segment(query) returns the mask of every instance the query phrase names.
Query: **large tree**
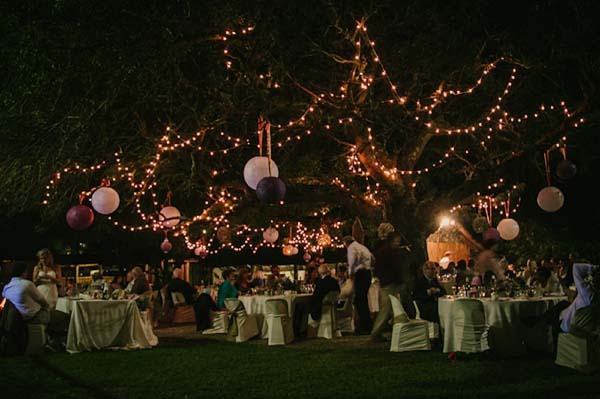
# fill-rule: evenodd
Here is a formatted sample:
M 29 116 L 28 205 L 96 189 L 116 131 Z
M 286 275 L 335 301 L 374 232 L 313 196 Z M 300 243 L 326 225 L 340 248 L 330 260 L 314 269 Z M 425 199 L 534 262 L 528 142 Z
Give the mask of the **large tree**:
M 270 222 L 299 221 L 313 228 L 360 216 L 371 233 L 383 219 L 390 221 L 414 244 L 422 247 L 425 233 L 437 222 L 434 216 L 456 204 L 471 202 L 473 194 L 503 177 L 508 186 L 524 182 L 537 189 L 543 186 L 543 153 L 564 138 L 580 135 L 574 126 L 594 126 L 595 85 L 598 78 L 598 44 L 587 40 L 599 34 L 593 18 L 597 8 L 593 3 L 552 1 L 510 5 L 471 1 L 437 3 L 380 1 L 371 3 L 316 1 L 298 2 L 139 2 L 9 2 L 2 6 L 1 73 L 7 78 L 2 86 L 0 169 L 4 180 L 0 206 L 7 220 L 31 219 L 42 231 L 64 229 L 64 214 L 80 194 L 110 176 L 123 204 L 112 220 L 100 219 L 86 237 L 105 237 L 124 225 L 152 230 L 155 213 L 171 191 L 173 203 L 191 220 L 175 230 L 193 240 L 227 222 L 246 236 L 246 228 L 265 228 Z M 257 120 L 261 116 L 271 123 L 273 155 L 288 190 L 283 206 L 261 205 L 242 178 L 245 161 L 258 154 Z M 580 148 L 581 159 L 594 159 L 593 149 Z M 78 173 L 92 165 L 102 166 L 97 170 Z

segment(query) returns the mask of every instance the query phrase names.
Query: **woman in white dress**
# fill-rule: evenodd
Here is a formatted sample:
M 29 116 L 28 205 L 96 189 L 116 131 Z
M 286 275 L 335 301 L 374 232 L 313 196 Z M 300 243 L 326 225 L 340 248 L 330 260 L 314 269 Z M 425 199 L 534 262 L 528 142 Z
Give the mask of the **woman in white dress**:
M 55 309 L 58 298 L 57 274 L 54 268 L 54 263 L 53 256 L 50 250 L 46 249 L 43 249 L 37 252 L 38 259 L 38 263 L 35 267 L 33 273 L 33 281 L 36 285 L 39 291 L 43 294 L 51 309 Z

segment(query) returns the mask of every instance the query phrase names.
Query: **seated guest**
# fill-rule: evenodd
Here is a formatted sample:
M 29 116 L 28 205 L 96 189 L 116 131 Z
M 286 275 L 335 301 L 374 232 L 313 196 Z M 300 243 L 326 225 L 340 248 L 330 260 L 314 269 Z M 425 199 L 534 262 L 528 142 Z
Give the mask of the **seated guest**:
M 415 282 L 414 297 L 420 311 L 421 318 L 433 322 L 439 322 L 438 305 L 438 298 L 447 294 L 439 282 L 435 277 L 435 266 L 433 262 L 427 261 L 422 265 L 422 274 L 418 276 Z
M 536 291 L 543 294 L 564 294 L 564 290 L 561 284 L 559 279 L 549 268 L 545 267 L 540 267 L 537 271 L 532 280 L 532 285 L 536 286 Z
M 249 287 L 252 288 L 262 288 L 265 284 L 263 272 L 259 268 L 255 268 L 252 274 L 251 279 L 249 283 Z
M 92 274 L 92 281 L 90 285 L 89 290 L 90 292 L 95 291 L 102 291 L 104 287 L 104 281 L 101 272 L 96 272 Z
M 467 269 L 467 262 L 463 259 L 462 259 L 458 261 L 456 270 L 457 272 L 456 277 L 455 284 L 457 287 L 464 286 L 466 283 L 468 278 Z
M 600 266 L 583 263 L 573 263 L 573 277 L 577 290 L 577 296 L 573 302 L 565 309 L 561 312 L 559 317 L 561 330 L 565 332 L 571 332 L 580 335 L 600 335 L 600 295 L 598 295 L 600 287 Z
M 267 280 L 267 286 L 269 289 L 276 290 L 280 288 L 286 290 L 291 290 L 295 289 L 294 283 L 285 276 L 280 273 L 280 268 L 276 265 L 271 266 L 271 274 Z
M 118 276 L 114 276 L 110 284 L 111 291 L 113 291 L 117 289 L 122 289 L 124 288 L 123 281 L 123 276 L 121 275 L 116 275 Z
M 243 267 L 238 271 L 238 275 L 237 278 L 235 282 L 235 287 L 239 292 L 241 294 L 247 294 L 250 290 L 251 288 L 249 282 L 249 271 L 247 268 Z
M 234 272 L 230 270 L 224 270 L 222 273 L 222 277 L 224 280 L 219 289 L 217 299 L 217 307 L 220 309 L 226 309 L 225 304 L 225 299 L 238 297 L 238 291 L 235 287 L 236 276 Z
M 314 286 L 319 279 L 319 273 L 317 267 L 309 267 L 306 272 L 305 284 Z
M 174 268 L 172 273 L 172 277 L 167 286 L 166 292 L 167 296 L 167 301 L 172 302 L 172 293 L 176 292 L 180 293 L 184 296 L 186 305 L 192 305 L 194 302 L 194 296 L 196 292 L 192 286 L 186 281 L 181 278 L 182 272 L 182 268 Z
M 127 272 L 126 277 L 126 286 L 125 291 L 130 294 L 133 288 L 134 280 L 132 271 L 131 270 Z
M 138 265 L 131 270 L 133 280 L 133 284 L 131 290 L 131 294 L 140 295 L 150 290 L 150 288 L 143 271 Z
M 310 300 L 310 314 L 313 320 L 317 321 L 321 319 L 322 305 L 322 301 L 329 292 L 340 292 L 340 288 L 338 283 L 330 274 L 329 268 L 325 264 L 321 264 L 317 270 L 319 277 L 315 283 L 315 289 Z
M 25 323 L 34 324 L 42 324 L 48 326 L 48 331 L 49 335 L 64 335 L 69 322 L 69 318 L 67 314 L 54 310 L 50 310 L 49 305 L 44 296 L 31 281 L 26 279 L 27 271 L 27 265 L 23 263 L 15 263 L 12 269 L 10 282 L 3 287 L 2 296 L 12 303 L 22 317 Z

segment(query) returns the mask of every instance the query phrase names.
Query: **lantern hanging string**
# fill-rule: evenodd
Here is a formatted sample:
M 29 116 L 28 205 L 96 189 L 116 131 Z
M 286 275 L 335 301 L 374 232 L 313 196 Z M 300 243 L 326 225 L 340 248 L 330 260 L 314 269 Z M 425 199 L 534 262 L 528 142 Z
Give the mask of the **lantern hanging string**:
M 548 186 L 551 186 L 550 164 L 549 159 L 549 151 L 546 151 L 544 154 L 544 159 L 546 175 L 546 181 Z
M 492 227 L 492 197 L 490 196 L 485 197 L 489 200 L 489 205 L 487 204 L 484 206 L 483 206 L 487 221 L 489 226 Z
M 564 160 L 567 160 L 567 152 L 566 143 L 564 143 L 564 144 L 560 149 L 560 151 L 562 155 Z
M 271 126 L 269 122 L 265 122 L 265 128 L 267 135 L 267 150 L 268 164 L 268 168 L 269 176 L 272 176 L 271 167 L 271 135 L 270 128 Z
M 507 196 L 507 200 L 506 200 L 504 205 L 505 211 L 505 217 L 508 218 L 510 214 L 510 195 L 511 195 L 510 191 L 508 191 Z
M 258 132 L 257 130 L 258 136 L 258 140 L 259 156 L 261 156 L 262 158 L 263 150 L 263 138 L 264 124 L 265 122 L 261 115 L 260 117 L 259 115 L 258 122 Z
M 81 193 L 79 196 L 79 204 L 82 205 L 84 200 L 86 196 L 86 194 L 85 193 Z

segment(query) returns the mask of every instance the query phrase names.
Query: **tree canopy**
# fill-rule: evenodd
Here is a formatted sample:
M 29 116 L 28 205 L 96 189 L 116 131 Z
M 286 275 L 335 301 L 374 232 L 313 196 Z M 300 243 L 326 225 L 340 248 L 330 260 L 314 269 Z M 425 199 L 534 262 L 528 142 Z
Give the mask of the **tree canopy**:
M 574 205 L 549 216 L 536 208 L 535 195 L 545 185 L 544 154 L 548 149 L 552 166 L 562 159 L 557 147 L 567 146 L 567 154 L 578 163 L 578 179 L 570 182 L 553 179 L 574 202 L 586 193 L 581 187 L 595 172 L 598 155 L 591 132 L 597 122 L 597 94 L 599 58 L 596 3 L 547 1 L 529 3 L 388 1 L 350 2 L 311 0 L 300 2 L 234 1 L 230 2 L 8 1 L 1 6 L 0 67 L 4 80 L 1 89 L 0 173 L 3 177 L 0 205 L 4 221 L 2 254 L 22 255 L 16 248 L 47 244 L 52 236 L 57 246 L 88 244 L 98 251 L 126 252 L 136 246 L 142 258 L 149 247 L 158 255 L 162 234 L 157 212 L 168 199 L 188 218 L 168 233 L 181 255 L 194 246 L 206 229 L 209 242 L 220 225 L 231 226 L 235 248 L 262 241 L 262 228 L 280 223 L 280 238 L 287 237 L 290 222 L 298 235 L 298 222 L 317 235 L 329 229 L 337 235 L 350 233 L 355 217 L 359 216 L 371 240 L 379 223 L 389 220 L 414 247 L 423 247 L 426 235 L 437 227 L 437 215 L 459 204 L 469 208 L 479 193 L 500 198 L 514 186 L 513 205 L 522 199 L 516 218 L 540 219 L 558 232 L 573 233 L 566 220 L 584 213 Z M 264 205 L 244 183 L 243 167 L 258 151 L 257 119 L 269 121 L 273 156 L 287 189 L 284 204 Z M 88 194 L 106 177 L 121 196 L 121 207 L 111 218 L 99 217 L 87 232 L 69 232 L 63 217 L 82 191 Z M 474 212 L 459 217 L 469 225 Z M 216 251 L 220 244 L 213 238 L 209 248 Z M 597 211 L 588 223 L 598 225 Z

